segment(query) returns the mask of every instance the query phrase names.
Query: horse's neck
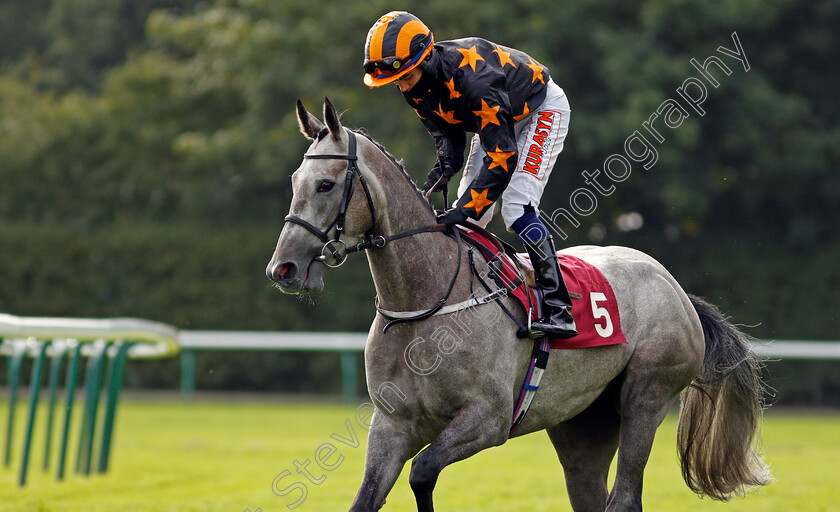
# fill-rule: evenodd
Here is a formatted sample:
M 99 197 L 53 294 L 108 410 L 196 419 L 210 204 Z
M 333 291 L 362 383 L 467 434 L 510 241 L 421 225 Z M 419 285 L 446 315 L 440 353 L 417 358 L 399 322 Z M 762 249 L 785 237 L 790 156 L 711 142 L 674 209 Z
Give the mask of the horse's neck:
M 382 307 L 392 310 L 414 310 L 427 309 L 443 296 L 458 265 L 456 242 L 441 232 L 431 232 L 402 238 L 388 243 L 385 247 L 367 251 L 374 284 Z M 409 188 L 410 184 L 394 180 L 389 184 L 399 190 L 390 194 L 379 222 L 379 234 L 391 235 L 436 223 L 425 201 Z

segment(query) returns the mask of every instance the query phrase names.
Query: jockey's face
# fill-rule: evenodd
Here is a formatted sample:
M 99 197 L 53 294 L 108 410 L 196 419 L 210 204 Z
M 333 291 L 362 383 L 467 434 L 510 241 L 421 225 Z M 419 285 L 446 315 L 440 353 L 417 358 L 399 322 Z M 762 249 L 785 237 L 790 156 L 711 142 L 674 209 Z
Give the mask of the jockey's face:
M 396 81 L 397 86 L 402 93 L 408 92 L 416 85 L 423 73 L 422 69 L 418 66 L 413 69 L 401 77 Z

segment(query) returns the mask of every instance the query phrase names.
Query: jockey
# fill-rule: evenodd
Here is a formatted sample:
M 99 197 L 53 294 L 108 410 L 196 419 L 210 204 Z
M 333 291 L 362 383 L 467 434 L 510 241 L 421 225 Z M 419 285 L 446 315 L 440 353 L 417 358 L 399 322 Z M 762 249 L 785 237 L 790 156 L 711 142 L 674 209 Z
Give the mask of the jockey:
M 497 200 L 501 199 L 501 215 L 508 229 L 517 233 L 529 254 L 535 270 L 537 286 L 544 294 L 544 313 L 531 329 L 559 339 L 578 335 L 571 312 L 571 301 L 560 271 L 552 237 L 538 216 L 539 201 L 568 131 L 570 108 L 563 90 L 551 80 L 548 69 L 523 52 L 475 37 L 435 43 L 432 33 L 421 20 L 408 12 L 394 11 L 379 18 L 368 33 L 365 48 L 364 83 L 372 88 L 395 83 L 434 139 L 437 150 L 437 162 L 429 174 L 423 190 L 442 190 L 450 178 L 464 166 L 464 173 L 458 188 L 458 200 L 437 221 L 451 226 L 470 220 L 484 228 L 493 214 Z M 467 132 L 473 133 L 466 165 L 464 159 Z

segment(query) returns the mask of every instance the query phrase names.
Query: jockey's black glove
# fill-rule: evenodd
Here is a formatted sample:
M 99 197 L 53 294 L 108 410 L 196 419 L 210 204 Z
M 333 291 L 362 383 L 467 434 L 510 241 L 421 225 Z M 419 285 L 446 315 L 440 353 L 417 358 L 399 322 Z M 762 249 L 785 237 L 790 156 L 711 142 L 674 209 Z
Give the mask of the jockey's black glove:
M 450 226 L 457 224 L 464 224 L 468 218 L 468 217 L 464 211 L 458 208 L 453 208 L 441 214 L 437 219 L 439 224 L 444 224 Z
M 426 192 L 437 184 L 439 185 L 434 188 L 433 192 L 438 192 L 443 191 L 446 187 L 450 178 L 454 175 L 455 172 L 450 165 L 442 164 L 439 160 L 428 174 L 427 179 L 423 187 L 423 191 Z M 442 177 L 446 178 L 438 184 L 438 183 L 438 182 Z

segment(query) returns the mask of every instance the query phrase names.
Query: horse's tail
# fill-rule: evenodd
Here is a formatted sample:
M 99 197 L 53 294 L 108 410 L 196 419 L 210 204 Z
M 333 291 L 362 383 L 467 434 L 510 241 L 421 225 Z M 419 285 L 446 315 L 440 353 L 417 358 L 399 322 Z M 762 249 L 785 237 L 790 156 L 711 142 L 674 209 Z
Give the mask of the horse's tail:
M 763 386 L 759 374 L 760 366 L 750 348 L 747 335 L 741 332 L 724 317 L 716 307 L 695 296 L 689 297 L 700 319 L 705 339 L 705 356 L 700 374 L 681 394 L 681 407 L 678 426 L 678 442 L 683 476 L 687 484 L 694 492 L 722 501 L 744 494 L 748 487 L 765 485 L 773 481 L 769 470 L 754 447 L 763 410 Z

